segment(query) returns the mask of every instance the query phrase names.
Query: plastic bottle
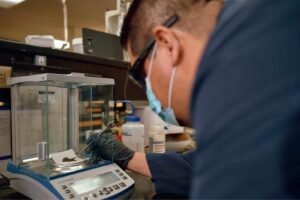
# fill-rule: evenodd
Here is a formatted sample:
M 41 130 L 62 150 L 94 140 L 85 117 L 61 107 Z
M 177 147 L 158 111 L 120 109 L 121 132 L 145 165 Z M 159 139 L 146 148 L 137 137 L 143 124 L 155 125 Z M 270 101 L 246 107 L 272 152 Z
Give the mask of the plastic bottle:
M 151 126 L 149 133 L 149 142 L 150 152 L 155 153 L 164 153 L 166 150 L 166 146 L 165 142 L 166 138 L 164 130 L 164 127 L 161 125 L 153 125 L 155 126 Z
M 132 115 L 128 116 L 126 116 L 125 119 L 126 123 L 122 125 L 122 140 L 123 144 L 124 144 L 132 150 L 138 152 L 144 152 L 144 125 L 140 123 L 140 118 Z

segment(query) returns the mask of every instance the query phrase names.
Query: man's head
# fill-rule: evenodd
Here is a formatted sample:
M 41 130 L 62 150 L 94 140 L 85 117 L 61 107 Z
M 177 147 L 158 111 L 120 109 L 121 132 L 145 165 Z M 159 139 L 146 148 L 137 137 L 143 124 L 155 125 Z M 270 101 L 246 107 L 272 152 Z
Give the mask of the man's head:
M 164 108 L 172 106 L 178 119 L 189 126 L 189 109 L 191 93 L 196 71 L 203 52 L 210 36 L 215 26 L 218 16 L 223 4 L 223 0 L 135 0 L 132 4 L 128 14 L 125 19 L 121 35 L 121 42 L 123 47 L 128 50 L 132 64 L 136 61 L 137 57 L 142 53 L 149 40 L 155 38 L 156 51 L 154 56 L 154 60 L 151 72 L 151 84 L 157 98 L 161 101 Z M 140 75 L 149 76 L 150 55 L 143 64 Z M 171 75 L 176 67 L 176 72 L 173 85 L 171 106 L 168 96 Z M 173 15 L 178 17 L 170 27 L 166 27 L 164 23 L 172 18 Z

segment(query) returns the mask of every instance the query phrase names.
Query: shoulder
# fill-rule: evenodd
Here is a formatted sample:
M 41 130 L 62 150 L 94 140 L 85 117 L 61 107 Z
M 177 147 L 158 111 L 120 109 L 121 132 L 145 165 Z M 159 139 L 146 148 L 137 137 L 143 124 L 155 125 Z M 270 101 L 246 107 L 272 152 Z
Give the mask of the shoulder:
M 194 86 L 191 111 L 193 116 L 197 117 L 197 111 L 195 107 L 200 104 L 199 100 L 201 95 L 205 95 L 210 97 L 220 95 L 228 95 L 232 93 L 237 94 L 237 89 L 243 91 L 247 86 L 242 83 L 251 84 L 257 82 L 260 84 L 271 84 L 271 81 L 275 81 L 284 75 L 291 75 L 291 80 L 293 76 L 297 80 L 299 72 L 299 59 L 298 52 L 300 52 L 300 28 L 299 24 L 300 16 L 300 1 L 264 0 L 239 0 L 227 0 L 215 31 L 212 36 L 199 66 Z M 226 94 L 223 87 L 227 86 L 232 83 L 231 87 L 226 89 Z
M 300 147 L 291 141 L 299 140 L 300 112 L 300 55 L 300 28 L 299 24 L 300 16 L 300 1 L 296 0 L 289 1 L 275 0 L 248 0 L 239 8 L 229 15 L 221 15 L 220 21 L 209 43 L 198 70 L 192 98 L 192 121 L 197 133 L 197 142 L 199 146 L 195 160 L 196 169 L 194 174 L 193 197 L 216 195 L 220 194 L 229 198 L 241 196 L 247 197 L 270 198 L 270 195 L 277 196 L 287 196 L 293 188 L 283 188 L 283 183 L 290 186 L 295 183 L 289 178 L 296 173 L 299 180 L 299 174 L 296 167 L 300 162 L 295 163 Z M 208 185 L 218 183 L 220 187 L 210 191 Z M 200 189 L 197 185 L 203 185 Z

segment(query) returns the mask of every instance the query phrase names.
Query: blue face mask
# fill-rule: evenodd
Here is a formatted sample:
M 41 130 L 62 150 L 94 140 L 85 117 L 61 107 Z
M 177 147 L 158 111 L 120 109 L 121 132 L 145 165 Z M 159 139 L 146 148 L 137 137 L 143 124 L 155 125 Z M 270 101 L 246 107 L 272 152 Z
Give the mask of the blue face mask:
M 173 84 L 176 73 L 176 68 L 173 68 L 173 69 L 169 86 L 168 99 L 168 108 L 164 109 L 162 107 L 161 103 L 156 97 L 152 89 L 151 83 L 150 80 L 153 64 L 155 52 L 156 52 L 156 45 L 155 45 L 151 58 L 150 63 L 148 77 L 147 76 L 145 80 L 146 84 L 146 93 L 149 104 L 151 108 L 155 113 L 159 115 L 161 119 L 167 123 L 174 125 L 179 126 L 178 120 L 177 122 L 173 109 L 171 107 L 171 103 Z

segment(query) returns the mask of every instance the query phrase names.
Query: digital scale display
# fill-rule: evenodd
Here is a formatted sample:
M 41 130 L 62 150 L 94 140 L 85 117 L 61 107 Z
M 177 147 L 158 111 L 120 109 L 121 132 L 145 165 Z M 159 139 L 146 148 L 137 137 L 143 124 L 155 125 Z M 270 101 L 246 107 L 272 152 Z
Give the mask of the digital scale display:
M 112 183 L 116 182 L 120 180 L 113 172 L 108 172 L 101 175 L 94 177 L 87 178 L 79 181 L 75 181 L 74 183 L 70 185 L 73 190 L 79 195 L 93 190 L 99 188 L 101 188 Z

